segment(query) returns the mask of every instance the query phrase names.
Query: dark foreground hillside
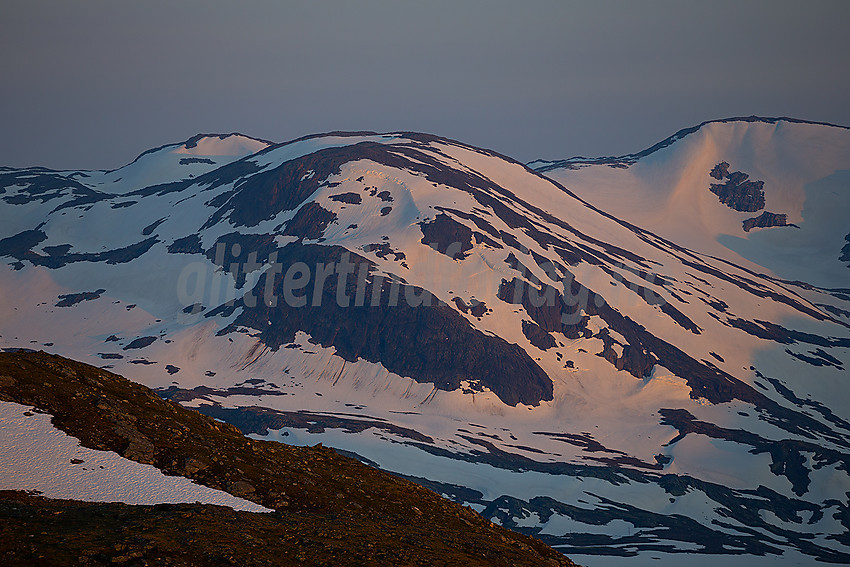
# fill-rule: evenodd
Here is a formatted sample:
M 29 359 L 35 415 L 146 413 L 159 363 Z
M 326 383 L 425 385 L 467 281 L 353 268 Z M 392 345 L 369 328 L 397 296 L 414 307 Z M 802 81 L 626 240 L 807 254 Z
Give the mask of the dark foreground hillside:
M 111 563 L 129 565 L 473 565 L 574 565 L 571 561 L 539 541 L 504 529 L 420 486 L 372 468 L 323 447 L 296 447 L 245 438 L 237 429 L 158 397 L 151 390 L 103 370 L 46 353 L 0 353 L 0 400 L 33 406 L 54 416 L 53 424 L 90 448 L 113 451 L 138 462 L 152 464 L 168 474 L 178 474 L 276 510 L 268 514 L 241 512 L 219 506 L 192 504 L 141 506 L 50 500 L 18 492 L 0 492 L 0 562 L 4 565 L 58 565 Z

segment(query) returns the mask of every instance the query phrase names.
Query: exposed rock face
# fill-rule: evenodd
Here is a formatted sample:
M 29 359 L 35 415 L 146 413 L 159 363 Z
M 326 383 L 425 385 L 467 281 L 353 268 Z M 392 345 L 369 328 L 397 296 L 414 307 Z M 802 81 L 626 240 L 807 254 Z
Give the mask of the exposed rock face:
M 193 234 L 178 239 L 168 246 L 168 252 L 174 254 L 180 253 L 189 254 L 202 253 L 201 243 L 199 235 Z
M 472 230 L 450 218 L 446 213 L 440 213 L 433 221 L 420 223 L 419 225 L 423 235 L 421 242 L 430 246 L 442 253 L 448 255 L 454 259 L 461 260 L 465 257 L 465 253 L 472 249 Z
M 760 228 L 784 226 L 794 226 L 787 223 L 787 214 L 778 214 L 765 211 L 759 216 L 747 219 L 743 221 L 743 231 L 748 232 L 754 228 Z
M 377 243 L 364 245 L 363 250 L 368 253 L 374 253 L 376 257 L 383 259 L 392 255 L 395 261 L 403 261 L 406 257 L 405 253 L 393 249 L 388 243 L 384 242 L 379 244 Z
M 721 162 L 714 167 L 709 174 L 712 177 L 718 180 L 722 180 L 729 175 L 729 162 Z
M 748 180 L 749 175 L 739 171 L 729 173 L 730 164 L 722 161 L 711 170 L 710 176 L 719 180 L 726 180 L 725 183 L 711 183 L 710 188 L 711 192 L 718 196 L 721 202 L 734 210 L 751 212 L 763 209 L 765 205 L 765 201 L 763 187 L 765 182 Z
M 843 262 L 850 262 L 850 232 L 844 239 L 848 242 L 842 249 L 842 253 L 839 260 Z M 850 268 L 850 264 L 848 264 L 849 269 Z
M 102 288 L 92 292 L 86 292 L 74 294 L 66 294 L 58 296 L 60 300 L 56 305 L 56 307 L 69 307 L 84 301 L 98 299 L 106 290 Z
M 523 333 L 529 340 L 532 344 L 542 350 L 546 350 L 556 346 L 556 341 L 550 334 L 545 332 L 542 328 L 533 322 L 523 321 L 522 324 L 522 329 Z
M 469 305 L 460 297 L 454 297 L 452 300 L 460 311 L 464 313 L 469 313 L 475 317 L 481 317 L 488 311 L 487 307 L 485 303 L 472 299 Z
M 178 163 L 181 165 L 187 165 L 200 163 L 205 164 L 209 164 L 214 165 L 215 163 L 213 160 L 206 158 L 189 157 L 191 158 L 181 158 Z
M 337 218 L 334 213 L 325 209 L 313 201 L 301 207 L 295 215 L 287 224 L 283 234 L 293 236 L 297 236 L 302 238 L 315 240 L 320 238 L 329 224 Z
M 68 252 L 71 247 L 64 245 L 51 248 L 46 256 L 31 250 L 48 237 L 42 230 L 34 229 L 25 231 L 10 237 L 0 240 L 0 256 L 8 256 L 21 260 L 29 261 L 34 265 L 44 266 L 50 268 L 59 268 L 71 263 L 82 262 L 103 262 L 109 264 L 127 263 L 143 255 L 158 241 L 156 237 L 151 237 L 134 244 L 116 249 L 93 253 L 74 253 Z
M 41 230 L 36 229 L 32 230 L 27 230 L 10 237 L 0 239 L 0 255 L 9 256 L 18 259 L 28 259 L 34 255 L 31 251 L 32 248 L 47 239 L 47 235 Z
M 347 193 L 338 194 L 330 196 L 330 199 L 334 201 L 339 202 L 351 204 L 361 204 L 362 200 L 361 196 L 359 194 L 352 192 L 345 192 Z
M 275 297 L 281 298 L 274 307 L 263 303 L 266 275 L 261 278 L 253 292 L 253 297 L 260 299 L 255 307 L 243 311 L 229 328 L 249 327 L 260 331 L 263 343 L 274 349 L 293 341 L 297 331 L 305 331 L 318 344 L 335 347 L 338 355 L 353 363 L 358 358 L 381 363 L 390 371 L 423 382 L 432 382 L 438 389 L 451 390 L 458 388 L 462 380 L 471 376 L 478 379 L 509 405 L 520 403 L 536 405 L 542 400 L 552 400 L 553 383 L 546 373 L 518 346 L 475 329 L 456 310 L 441 302 L 428 291 L 370 274 L 359 288 L 355 277 L 340 278 L 335 274 L 323 280 L 318 290 L 313 278 L 288 301 L 284 288 L 285 275 L 277 274 L 274 281 Z M 286 267 L 301 263 L 306 266 L 350 264 L 350 274 L 357 274 L 373 265 L 369 260 L 338 247 L 291 243 L 278 251 L 278 261 Z
M 144 336 L 146 337 L 141 337 L 134 340 L 124 347 L 123 350 L 141 349 L 151 345 L 151 344 L 157 340 L 157 337 L 151 336 Z

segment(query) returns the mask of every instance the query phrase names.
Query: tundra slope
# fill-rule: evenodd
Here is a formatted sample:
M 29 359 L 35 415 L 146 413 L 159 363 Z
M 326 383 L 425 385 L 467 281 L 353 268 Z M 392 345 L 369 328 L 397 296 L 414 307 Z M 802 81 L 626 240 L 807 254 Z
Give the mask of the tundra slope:
M 156 494 L 151 499 L 146 490 L 153 492 L 164 482 L 149 478 L 133 486 L 137 505 L 128 505 L 119 493 L 117 499 L 94 498 L 84 480 L 77 486 L 79 498 L 39 498 L 25 492 L 27 485 L 19 478 L 20 492 L 5 491 L 9 478 L 0 479 L 0 556 L 4 565 L 102 565 L 117 562 L 131 565 L 574 565 L 570 560 L 535 539 L 496 526 L 467 509 L 419 486 L 364 465 L 324 447 L 291 447 L 272 442 L 248 440 L 233 426 L 223 424 L 160 398 L 149 389 L 98 368 L 44 353 L 0 353 L 0 403 L 3 407 L 32 405 L 52 415 L 53 426 L 77 438 L 88 449 L 85 462 L 73 466 L 90 468 L 104 457 L 137 462 L 131 464 L 161 470 L 172 483 L 190 484 L 209 494 L 200 498 L 206 503 L 155 504 Z M 50 468 L 33 468 L 29 487 L 44 486 L 43 476 L 53 476 Z M 230 506 L 241 500 L 241 512 L 214 503 Z M 29 412 L 28 420 L 49 417 Z M 145 506 L 138 499 L 154 500 Z M 230 497 L 231 503 L 216 494 Z
M 0 253 L 8 258 L 0 285 L 15 292 L 0 331 L 6 346 L 48 343 L 53 352 L 116 368 L 174 399 L 235 424 L 252 435 L 303 445 L 323 441 L 476 507 L 485 517 L 539 537 L 569 555 L 654 556 L 678 562 L 684 553 L 751 564 L 758 555 L 772 561 L 848 561 L 848 413 L 844 366 L 850 352 L 850 293 L 837 203 L 847 202 L 850 137 L 846 129 L 784 120 L 748 119 L 704 124 L 631 157 L 592 164 L 534 162 L 549 178 L 501 155 L 442 138 L 420 134 L 333 133 L 250 149 L 242 136 L 204 137 L 158 149 L 111 173 L 3 169 Z M 791 234 L 806 238 L 780 263 L 772 243 Z M 620 178 L 643 208 L 613 207 Z M 811 282 L 784 267 L 818 261 Z M 786 227 L 769 218 L 743 224 L 763 211 L 786 215 Z M 745 254 L 723 243 L 754 242 L 759 254 Z M 597 182 L 612 196 L 595 202 Z M 650 224 L 655 201 L 665 213 Z

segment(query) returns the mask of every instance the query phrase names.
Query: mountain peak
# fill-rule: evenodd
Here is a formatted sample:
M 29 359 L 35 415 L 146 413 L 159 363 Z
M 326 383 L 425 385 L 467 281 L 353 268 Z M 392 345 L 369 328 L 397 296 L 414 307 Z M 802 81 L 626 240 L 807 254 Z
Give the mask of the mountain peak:
M 226 134 L 204 134 L 200 133 L 188 139 L 174 153 L 194 155 L 243 157 L 257 152 L 270 146 L 272 142 L 244 135 L 237 132 Z

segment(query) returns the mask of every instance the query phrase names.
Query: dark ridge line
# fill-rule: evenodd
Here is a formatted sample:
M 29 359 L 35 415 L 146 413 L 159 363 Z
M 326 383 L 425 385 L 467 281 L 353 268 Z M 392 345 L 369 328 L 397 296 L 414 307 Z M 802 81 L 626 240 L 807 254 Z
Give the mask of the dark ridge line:
M 850 130 L 850 127 L 825 122 L 813 121 L 788 117 L 765 117 L 754 115 L 744 116 L 716 119 L 708 120 L 703 122 L 696 126 L 680 130 L 673 135 L 640 152 L 623 156 L 621 158 L 634 157 L 639 159 L 666 147 L 688 135 L 697 131 L 705 126 L 715 123 L 731 123 L 735 122 L 756 123 L 776 124 L 781 121 L 797 124 L 806 124 L 840 128 Z
M 325 137 L 341 137 L 374 136 L 401 138 L 423 143 L 438 142 L 452 145 L 482 154 L 500 158 L 513 164 L 521 166 L 529 171 L 534 172 L 527 165 L 511 157 L 486 148 L 475 146 L 456 140 L 434 134 L 410 131 L 401 131 L 379 132 L 365 130 L 363 131 L 333 131 L 306 135 L 294 139 L 270 146 L 252 155 L 254 156 L 261 155 L 282 147 L 303 141 Z M 445 157 L 450 157 L 445 154 L 438 152 Z M 245 159 L 252 157 L 247 155 Z
M 813 313 L 803 309 L 802 312 L 815 318 L 822 321 L 828 321 L 845 327 L 850 328 L 850 324 L 846 323 L 819 311 L 816 304 L 785 286 L 791 286 L 802 287 L 807 290 L 824 291 L 850 292 L 850 290 L 840 289 L 821 288 L 805 282 L 782 279 L 768 274 L 755 272 L 728 260 L 714 256 L 706 255 L 709 258 L 724 263 L 741 270 L 755 277 L 767 280 L 779 286 L 790 295 L 798 299 L 804 307 L 813 309 Z M 796 310 L 801 311 L 794 306 L 782 301 L 779 303 L 785 303 Z
M 382 134 L 372 131 L 331 131 L 322 133 L 310 134 L 302 136 L 282 142 L 273 144 L 252 155 L 241 159 L 263 155 L 270 152 L 299 142 L 320 138 L 333 136 L 338 137 L 373 136 L 381 136 L 387 134 Z M 310 155 L 316 151 L 305 154 Z
M 211 138 L 216 137 L 221 140 L 234 136 L 239 136 L 269 144 L 274 144 L 274 142 L 246 135 L 239 132 L 234 131 L 226 134 L 218 133 L 200 133 L 190 138 L 183 143 L 186 148 L 190 149 L 197 146 L 197 142 L 205 138 Z
M 583 156 L 579 156 L 558 160 L 533 160 L 529 162 L 542 161 L 549 162 L 535 171 L 544 172 L 561 168 L 573 164 L 599 164 L 623 162 L 634 163 L 640 159 L 667 147 L 688 135 L 696 132 L 705 126 L 715 123 L 731 123 L 735 122 L 775 124 L 782 121 L 794 124 L 806 124 L 838 128 L 850 130 L 850 127 L 826 122 L 812 121 L 787 117 L 764 117 L 752 115 L 748 116 L 735 117 L 707 120 L 698 125 L 683 129 L 642 151 L 618 156 L 603 156 L 595 158 L 587 158 Z
M 205 137 L 217 137 L 221 139 L 236 135 L 269 144 L 269 146 L 247 157 L 254 156 L 301 141 L 332 136 L 344 137 L 365 136 L 397 136 L 422 141 L 427 138 L 431 141 L 440 141 L 496 157 L 502 158 L 536 172 L 543 172 L 558 168 L 569 163 L 600 163 L 636 160 L 662 149 L 709 124 L 718 123 L 746 122 L 751 123 L 759 122 L 773 124 L 782 121 L 797 124 L 807 124 L 846 129 L 850 127 L 826 122 L 805 120 L 788 117 L 763 117 L 753 115 L 749 116 L 707 120 L 696 126 L 682 129 L 669 137 L 640 152 L 616 156 L 602 156 L 594 158 L 579 156 L 559 160 L 534 160 L 523 163 L 493 150 L 476 146 L 441 136 L 431 134 L 408 131 L 382 132 L 368 131 L 330 131 L 305 135 L 280 143 L 244 134 L 236 131 L 225 134 L 217 133 L 199 133 L 182 142 L 168 143 L 144 151 L 133 160 L 125 165 L 111 169 L 55 169 L 42 166 L 32 166 L 21 168 L 0 165 L 1 170 L 17 171 L 71 172 L 70 174 L 90 171 L 108 173 L 116 171 L 135 163 L 144 156 L 169 147 L 189 144 Z M 529 169 L 528 164 L 536 161 L 545 161 L 549 164 L 538 169 Z

